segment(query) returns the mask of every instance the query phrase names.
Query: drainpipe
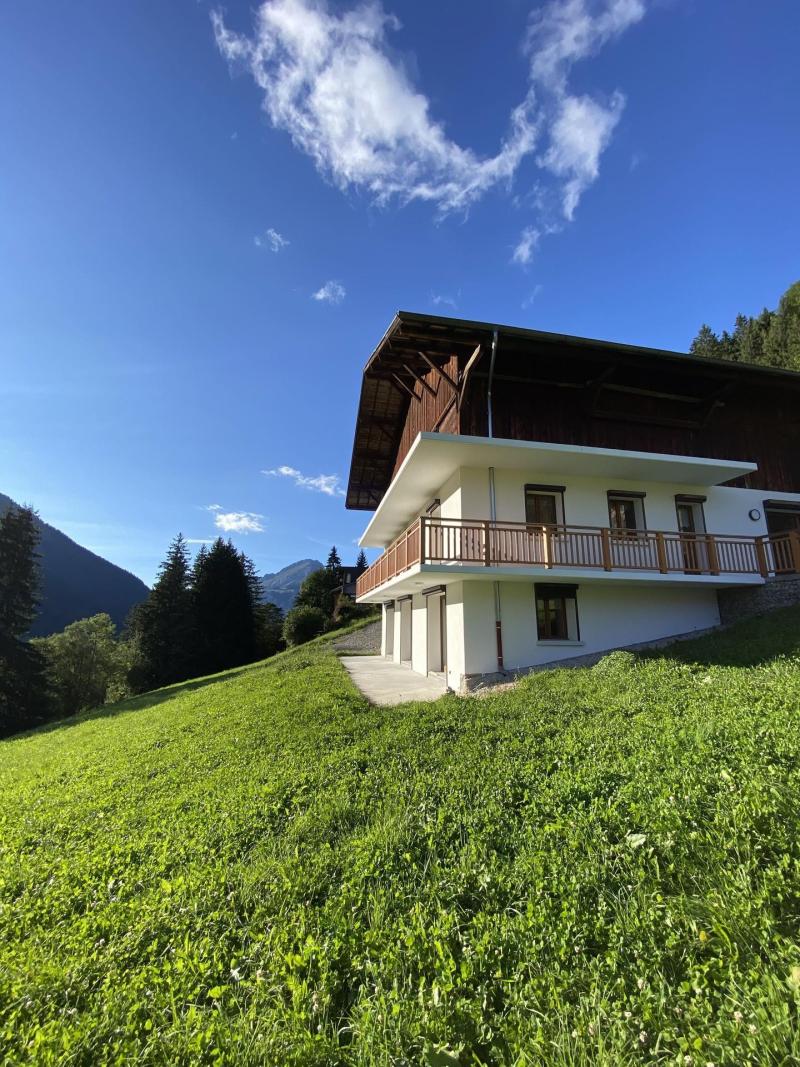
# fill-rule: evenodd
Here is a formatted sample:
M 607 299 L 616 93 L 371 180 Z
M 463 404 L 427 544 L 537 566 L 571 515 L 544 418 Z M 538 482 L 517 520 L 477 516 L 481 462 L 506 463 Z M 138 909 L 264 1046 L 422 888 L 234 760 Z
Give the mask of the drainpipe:
M 494 581 L 495 624 L 498 672 L 504 672 L 504 664 L 502 642 L 502 629 L 500 583 Z M 498 343 L 498 331 L 494 329 L 493 334 L 487 393 L 488 431 L 488 437 L 493 439 L 493 418 L 492 389 L 494 369 Z M 494 467 L 489 467 L 489 492 L 490 518 L 493 525 L 497 518 L 496 511 L 495 474 Z

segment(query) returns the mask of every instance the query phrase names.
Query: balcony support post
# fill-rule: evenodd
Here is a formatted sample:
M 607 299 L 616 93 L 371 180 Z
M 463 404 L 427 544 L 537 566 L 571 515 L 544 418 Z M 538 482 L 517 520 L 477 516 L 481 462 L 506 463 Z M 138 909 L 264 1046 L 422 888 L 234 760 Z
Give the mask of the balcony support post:
M 659 531 L 656 534 L 656 544 L 658 564 L 660 573 L 664 574 L 668 572 L 668 568 L 665 541 L 663 532 Z
M 484 565 L 487 567 L 491 565 L 491 539 L 490 541 L 491 523 L 488 521 L 483 521 L 484 551 Z
M 759 572 L 762 578 L 767 578 L 769 575 L 769 569 L 767 560 L 767 556 L 765 548 L 765 539 L 762 535 L 755 539 L 755 546 Z
M 612 567 L 610 539 L 610 532 L 607 527 L 603 527 L 600 532 L 601 534 L 601 542 L 603 565 L 604 570 L 611 571 Z
M 419 525 L 420 547 L 419 551 L 420 559 L 420 564 L 423 565 L 426 560 L 426 540 L 427 518 L 422 516 L 419 521 Z
M 720 571 L 718 554 L 716 540 L 713 534 L 707 534 L 706 539 L 708 558 L 710 573 L 713 575 L 719 575 Z
M 793 569 L 795 573 L 800 573 L 800 532 L 794 530 L 790 532 L 789 539 L 792 562 Z

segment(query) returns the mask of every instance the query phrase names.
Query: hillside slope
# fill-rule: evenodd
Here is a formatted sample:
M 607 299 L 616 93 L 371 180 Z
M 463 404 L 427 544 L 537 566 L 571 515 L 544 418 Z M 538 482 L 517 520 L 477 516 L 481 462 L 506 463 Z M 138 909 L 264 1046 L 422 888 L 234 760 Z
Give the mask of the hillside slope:
M 506 693 L 395 708 L 371 708 L 353 688 L 325 639 L 253 667 L 151 693 L 74 722 L 0 744 L 0 1045 L 13 1063 L 432 1064 L 786 1064 L 800 1062 L 800 723 L 800 612 L 794 609 L 644 660 L 617 653 L 594 668 L 534 675 Z
M 139 578 L 79 545 L 53 526 L 38 519 L 37 523 L 41 537 L 39 549 L 41 558 L 42 590 L 40 612 L 30 632 L 38 637 L 59 631 L 73 621 L 103 612 L 107 612 L 118 627 L 122 625 L 132 607 L 146 598 L 149 589 Z M 4 514 L 14 501 L 0 492 L 0 514 Z

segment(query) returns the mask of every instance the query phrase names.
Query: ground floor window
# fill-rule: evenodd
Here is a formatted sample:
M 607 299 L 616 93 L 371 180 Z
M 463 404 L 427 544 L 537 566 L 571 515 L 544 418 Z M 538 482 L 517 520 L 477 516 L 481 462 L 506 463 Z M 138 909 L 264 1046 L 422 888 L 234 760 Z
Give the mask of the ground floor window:
M 537 623 L 538 640 L 580 640 L 580 635 L 577 605 L 577 586 L 535 584 L 535 592 Z

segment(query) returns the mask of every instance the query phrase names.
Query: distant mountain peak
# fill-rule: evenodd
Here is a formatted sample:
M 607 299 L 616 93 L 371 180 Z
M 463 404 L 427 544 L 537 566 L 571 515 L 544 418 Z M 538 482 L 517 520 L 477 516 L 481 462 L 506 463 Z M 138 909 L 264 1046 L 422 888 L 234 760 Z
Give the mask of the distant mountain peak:
M 293 605 L 302 583 L 308 575 L 323 568 L 323 564 L 317 559 L 303 559 L 288 565 L 277 572 L 263 575 L 261 579 L 264 600 L 275 603 L 285 611 L 290 609 Z

